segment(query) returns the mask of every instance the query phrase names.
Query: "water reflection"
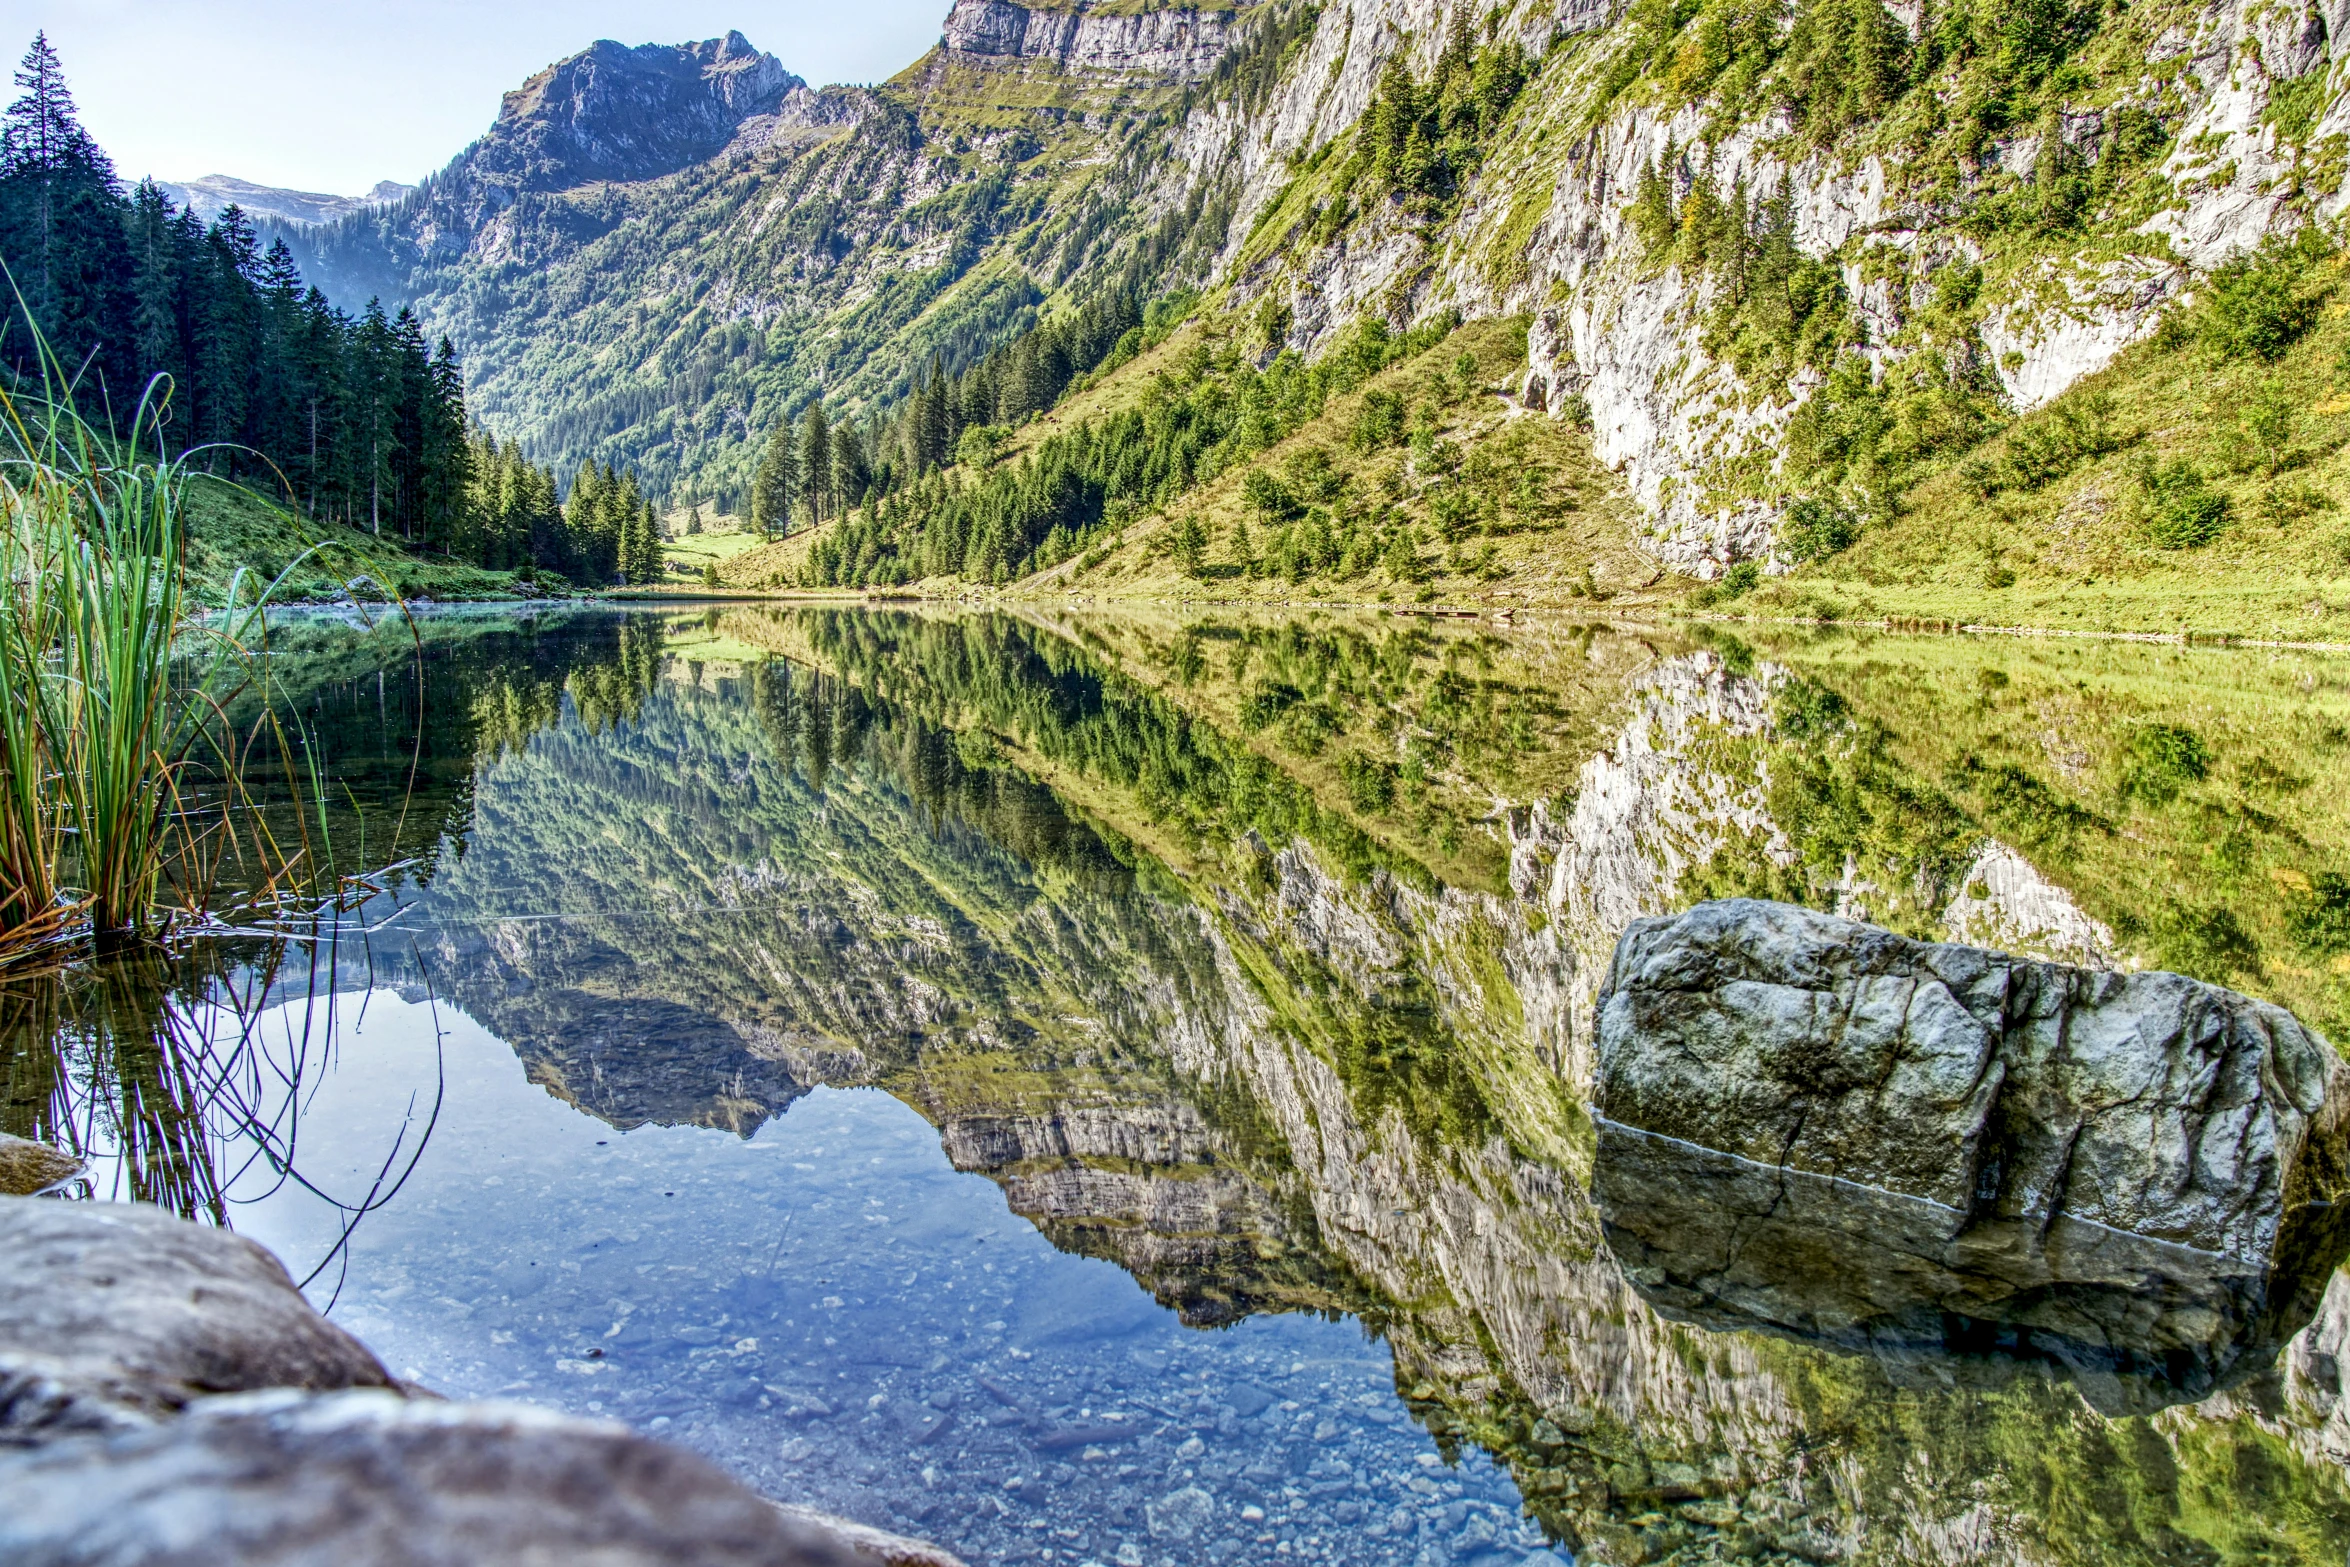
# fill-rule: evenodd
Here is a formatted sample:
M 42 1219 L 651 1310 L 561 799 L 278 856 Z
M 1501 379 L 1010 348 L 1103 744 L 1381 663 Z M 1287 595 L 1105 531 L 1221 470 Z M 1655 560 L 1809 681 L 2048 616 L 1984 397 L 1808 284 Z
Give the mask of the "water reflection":
M 338 984 L 373 992 L 308 1101 L 307 1146 L 333 1150 L 332 1191 L 367 1190 L 393 1132 L 447 1072 L 447 1111 L 406 1192 L 356 1234 L 342 1314 L 401 1368 L 456 1393 L 509 1391 L 620 1415 L 696 1443 L 757 1480 L 990 1559 L 1167 1560 L 1525 1561 L 1550 1540 L 1599 1560 L 2340 1560 L 2350 1520 L 2316 1357 L 2160 1419 L 2105 1417 L 2047 1378 L 1985 1379 L 1947 1355 L 1863 1356 L 1667 1319 L 1625 1280 L 1586 1188 L 1595 1140 L 1579 1096 L 1596 966 L 1628 915 L 1748 887 L 2055 955 L 2193 956 L 2326 1022 L 2342 993 L 2324 944 L 2338 749 L 2287 747 L 2341 701 L 2330 665 L 2163 664 L 2155 651 L 1708 645 L 1580 627 L 1515 632 L 1414 621 L 1072 625 L 848 611 L 745 611 L 439 630 L 406 688 L 421 803 L 374 839 L 419 867 L 369 913 L 377 939 L 340 957 Z M 400 724 L 368 717 L 365 660 L 321 633 L 318 712 L 342 713 L 390 778 Z M 300 1194 L 226 1182 L 234 1222 L 308 1256 L 339 1223 Z M 2189 895 L 2171 879 L 2215 822 L 2237 839 Z M 1687 1183 L 1662 1181 L 1643 1211 L 1664 1215 Z M 12 1037 L 57 1037 L 29 1013 Z
M 1916 1374 L 1983 1388 L 2051 1372 L 2078 1385 L 2091 1406 L 2105 1413 L 2146 1413 L 2197 1400 L 2268 1371 L 2287 1339 L 2307 1325 L 2350 1242 L 2342 1212 L 2328 1203 L 2296 1208 L 2280 1229 L 2276 1277 L 2243 1259 L 2059 1215 L 2024 1219 L 1962 1214 L 1933 1201 L 1749 1160 L 1610 1122 L 1602 1123 L 1593 1190 L 1609 1245 L 1645 1302 L 1665 1316 L 1716 1330 L 1758 1329 L 1876 1356 L 1898 1382 Z

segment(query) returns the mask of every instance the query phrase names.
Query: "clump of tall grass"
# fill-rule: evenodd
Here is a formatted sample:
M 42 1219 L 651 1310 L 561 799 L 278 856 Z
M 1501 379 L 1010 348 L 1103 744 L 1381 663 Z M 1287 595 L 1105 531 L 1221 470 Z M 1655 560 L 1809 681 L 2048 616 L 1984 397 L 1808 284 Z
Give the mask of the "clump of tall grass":
M 186 459 L 167 457 L 160 438 L 169 382 L 150 388 L 122 438 L 84 419 L 54 361 L 39 391 L 0 389 L 0 789 L 0 962 L 83 928 L 104 941 L 151 939 L 169 924 L 174 908 L 197 908 L 222 835 L 286 866 L 300 856 L 277 854 L 264 829 L 240 837 L 233 813 L 242 747 L 226 727 L 223 703 L 260 671 L 261 611 L 277 589 L 241 576 L 231 584 L 228 613 L 205 619 L 190 590 Z M 199 763 L 212 793 L 192 799 L 190 784 Z M 166 877 L 177 874 L 176 899 L 165 898 Z

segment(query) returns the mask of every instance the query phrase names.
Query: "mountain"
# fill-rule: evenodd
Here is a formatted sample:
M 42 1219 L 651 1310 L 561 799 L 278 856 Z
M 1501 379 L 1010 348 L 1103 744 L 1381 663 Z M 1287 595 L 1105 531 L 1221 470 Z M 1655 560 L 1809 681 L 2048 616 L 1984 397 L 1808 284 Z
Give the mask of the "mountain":
M 416 187 L 383 180 L 362 196 L 348 197 L 265 186 L 231 176 L 216 174 L 183 183 L 159 182 L 161 189 L 176 205 L 193 210 L 208 223 L 233 204 L 257 221 L 294 226 L 314 226 L 374 207 L 392 204 L 413 193 Z
M 405 299 L 464 351 L 477 413 L 558 467 L 589 457 L 631 464 L 655 493 L 743 496 L 767 431 L 817 400 L 858 422 L 879 501 L 933 461 L 870 422 L 1036 325 L 1116 294 L 1200 299 L 1172 354 L 1208 351 L 1204 396 L 1239 400 L 1284 349 L 1317 366 L 1368 317 L 1394 332 L 1469 319 L 1525 324 L 1503 418 L 1447 420 L 1430 434 L 1470 454 L 1529 411 L 1584 429 L 1598 495 L 1630 515 L 1629 541 L 1661 572 L 1749 592 L 1786 612 L 2083 618 L 2084 625 L 2196 624 L 2215 593 L 2241 628 L 2271 635 L 2333 614 L 2344 560 L 2327 517 L 2350 490 L 2345 413 L 2329 400 L 2342 330 L 2319 312 L 2334 275 L 2324 228 L 2350 205 L 2335 137 L 2350 132 L 2350 102 L 2328 85 L 2341 18 L 2238 0 L 2107 8 L 2041 0 L 1995 9 L 1808 0 L 1767 16 L 1729 0 L 1666 5 L 1521 0 L 1484 10 L 1441 0 L 1273 0 L 1208 8 L 955 0 L 936 48 L 880 87 L 804 89 L 737 37 L 669 50 L 596 46 L 511 95 L 492 131 L 409 199 L 319 230 L 306 259 L 340 296 Z M 1256 535 L 1307 527 L 1311 508 L 1205 503 L 1206 560 L 1228 557 L 1235 592 L 1283 592 L 1320 573 L 1390 593 L 1506 597 L 1510 563 L 1461 546 L 1512 530 L 1507 463 L 1433 476 L 1413 455 L 1393 496 L 1376 455 L 1339 473 L 1327 534 L 1355 507 L 1386 519 L 1358 552 L 1294 550 L 1270 589 Z M 1299 424 L 1220 445 L 1174 486 L 1089 494 L 987 558 L 1015 580 L 1068 559 L 1041 546 L 1055 527 L 1089 563 L 1059 570 L 1052 587 L 1181 594 L 1185 486 L 1242 468 Z M 1173 360 L 1127 355 L 1060 425 L 1138 405 Z M 1395 537 L 1453 545 L 1433 562 Z M 2033 608 L 2061 590 L 2086 609 Z M 1545 580 L 1577 581 L 1575 554 Z

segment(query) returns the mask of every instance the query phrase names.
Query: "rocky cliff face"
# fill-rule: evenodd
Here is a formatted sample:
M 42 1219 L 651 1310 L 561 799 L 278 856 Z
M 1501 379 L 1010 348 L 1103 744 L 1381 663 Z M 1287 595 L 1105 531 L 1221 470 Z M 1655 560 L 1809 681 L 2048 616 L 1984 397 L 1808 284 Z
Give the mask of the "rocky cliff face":
M 1606 0 L 1519 0 L 1493 9 L 1440 0 L 1340 0 L 1308 14 L 1290 0 L 1201 9 L 954 0 L 938 48 L 880 90 L 811 92 L 736 35 L 676 49 L 598 44 L 510 93 L 495 127 L 442 176 L 440 193 L 310 246 L 343 298 L 409 297 L 482 368 L 481 406 L 504 430 L 634 462 L 658 488 L 685 476 L 708 490 L 740 478 L 772 413 L 818 394 L 855 409 L 888 404 L 933 352 L 962 364 L 1056 297 L 1077 304 L 1112 278 L 1225 287 L 1230 305 L 1286 307 L 1288 343 L 1311 356 L 1367 313 L 1401 325 L 1451 312 L 1532 320 L 1521 402 L 1580 417 L 1646 517 L 1641 541 L 1666 567 L 1711 578 L 1739 559 L 1783 562 L 1777 526 L 1791 500 L 1815 492 L 1873 505 L 1876 481 L 1788 468 L 1787 430 L 1844 355 L 1882 378 L 1938 378 L 2007 413 L 2037 409 L 2147 335 L 2210 269 L 2270 236 L 2341 213 L 2350 188 L 2327 139 L 2350 128 L 2350 96 L 2322 90 L 2339 30 L 2324 14 L 2245 0 L 2183 1 L 2065 30 L 2066 58 L 2020 83 L 2056 82 L 2041 120 L 1998 123 L 1931 180 L 1919 160 L 1955 144 L 1951 125 L 1899 145 L 1865 119 L 1837 138 L 1809 133 L 1768 59 L 1759 95 L 1712 86 L 1695 31 L 1670 69 L 1650 28 Z M 1389 66 L 1427 80 L 1454 34 L 1522 46 L 1533 75 L 1448 197 L 1431 203 L 1338 181 Z M 1729 282 L 1692 249 L 1642 237 L 1629 209 L 1652 172 L 1682 211 L 1704 190 L 1783 206 L 1794 251 L 1838 292 L 1839 348 L 1760 355 L 1731 347 Z M 520 261 L 555 276 L 586 311 L 557 312 L 524 286 L 485 312 L 463 286 L 473 268 Z M 2074 178 L 2117 194 L 2061 223 L 2013 216 Z M 1892 7 L 1888 47 L 1923 60 L 1940 48 L 1915 8 Z
M 1780 456 L 1789 419 L 1825 379 L 1819 367 L 1743 375 L 1709 326 L 1724 289 L 1719 275 L 1682 257 L 1662 258 L 1635 231 L 1628 212 L 1644 171 L 1661 166 L 1679 202 L 1699 185 L 1788 202 L 1796 249 L 1835 268 L 1876 373 L 1928 352 L 1951 374 L 1990 376 L 2009 409 L 2037 409 L 2153 331 L 2160 314 L 2212 268 L 2272 235 L 2338 214 L 2350 200 L 2342 170 L 2301 150 L 2350 125 L 2350 102 L 2328 89 L 2314 129 L 2290 145 L 2274 111 L 2280 88 L 2331 68 L 2332 24 L 2317 12 L 2232 0 L 2147 13 L 2135 66 L 2101 63 L 2099 83 L 2054 134 L 2022 126 L 1996 134 L 1958 190 L 1906 180 L 1901 161 L 1845 143 L 1818 148 L 1778 106 L 1738 108 L 1707 92 L 1676 106 L 1669 93 L 1622 93 L 1613 65 L 1636 49 L 1621 8 L 1572 0 L 1507 5 L 1491 20 L 1544 61 L 1534 82 L 1451 214 L 1428 220 L 1380 200 L 1331 239 L 1250 244 L 1250 224 L 1277 207 L 1313 153 L 1342 158 L 1388 60 L 1427 73 L 1453 23 L 1487 20 L 1436 0 L 1359 0 L 1327 7 L 1269 105 L 1255 115 L 1195 110 L 1177 144 L 1178 180 L 1234 179 L 1241 194 L 1222 274 L 1244 298 L 1271 293 L 1291 308 L 1291 343 L 1311 353 L 1367 309 L 1421 319 L 1442 310 L 1533 316 L 1525 397 L 1557 414 L 1579 398 L 1600 457 L 1619 471 L 1651 520 L 1645 542 L 1669 567 L 1711 577 L 1737 558 L 1777 559 L 1776 524 L 1794 481 Z M 2114 157 L 2116 115 L 2152 112 L 2168 139 L 2160 196 L 2109 219 L 2113 244 L 1985 249 L 1980 216 L 2005 191 Z M 1920 340 L 1947 270 L 1985 267 L 1961 331 L 1933 345 Z M 1912 34 L 1924 24 L 1893 7 Z
M 1105 13 L 1083 0 L 1069 6 L 1025 6 L 1006 0 L 956 0 L 943 27 L 942 39 L 949 54 L 968 58 L 1043 61 L 1059 67 L 1175 82 L 1194 82 L 1206 76 L 1220 60 L 1243 13 L 1237 9 L 1152 8 L 1138 11 L 1122 8 Z

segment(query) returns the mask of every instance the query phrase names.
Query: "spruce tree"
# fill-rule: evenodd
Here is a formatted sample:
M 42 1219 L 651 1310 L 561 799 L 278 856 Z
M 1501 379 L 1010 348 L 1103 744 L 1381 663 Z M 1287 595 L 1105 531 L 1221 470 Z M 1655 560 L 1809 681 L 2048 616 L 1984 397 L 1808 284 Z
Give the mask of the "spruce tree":
M 809 406 L 802 420 L 800 451 L 800 471 L 803 494 L 808 499 L 811 518 L 819 521 L 829 512 L 832 493 L 831 436 L 821 400 Z
M 832 487 L 839 508 L 843 510 L 863 502 L 871 486 L 871 474 L 862 442 L 853 426 L 844 424 L 834 428 L 832 434 L 830 464 Z
M 798 469 L 792 424 L 788 418 L 779 418 L 773 425 L 755 475 L 750 500 L 750 518 L 753 529 L 763 537 L 788 536 L 790 529 L 790 506 L 798 486 Z

